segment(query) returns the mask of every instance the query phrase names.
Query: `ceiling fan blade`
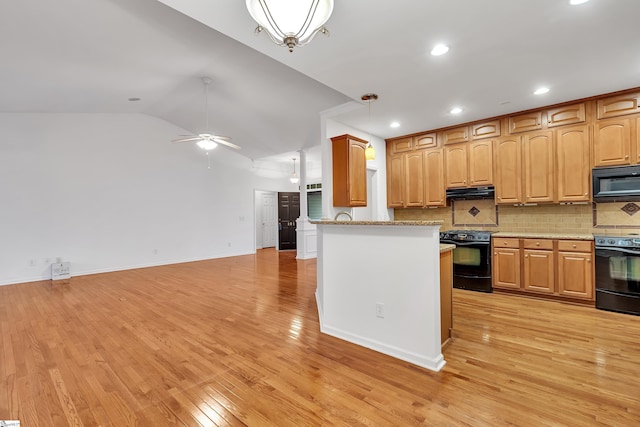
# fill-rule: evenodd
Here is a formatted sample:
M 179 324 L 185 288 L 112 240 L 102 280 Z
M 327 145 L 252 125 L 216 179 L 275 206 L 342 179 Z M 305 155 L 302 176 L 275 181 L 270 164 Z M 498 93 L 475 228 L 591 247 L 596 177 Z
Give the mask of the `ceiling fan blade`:
M 225 138 L 228 140 L 223 140 L 218 138 L 220 137 L 216 137 L 214 140 L 215 142 L 235 149 L 240 151 L 241 147 L 228 141 L 229 138 Z
M 177 139 L 170 141 L 173 143 L 178 143 L 194 141 L 198 141 L 203 139 L 202 137 L 198 136 L 189 136 L 191 137 Z

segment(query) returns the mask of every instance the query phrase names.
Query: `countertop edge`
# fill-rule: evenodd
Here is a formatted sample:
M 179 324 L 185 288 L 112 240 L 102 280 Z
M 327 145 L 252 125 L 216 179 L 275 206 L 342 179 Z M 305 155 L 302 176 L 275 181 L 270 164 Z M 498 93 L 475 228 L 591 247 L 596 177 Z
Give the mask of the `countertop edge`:
M 492 234 L 491 237 L 505 238 L 509 237 L 514 238 L 534 238 L 547 239 L 586 240 L 584 241 L 594 240 L 593 234 L 581 234 L 559 233 L 540 233 L 518 232 L 509 232 L 501 231 Z
M 433 221 L 357 221 L 359 220 L 350 221 L 322 220 L 312 220 L 308 221 L 312 224 L 321 225 L 362 225 L 385 226 L 430 226 L 441 225 L 445 222 L 443 220 Z
M 452 250 L 457 246 L 454 244 L 442 244 L 441 242 L 440 247 L 440 253 L 444 253 Z

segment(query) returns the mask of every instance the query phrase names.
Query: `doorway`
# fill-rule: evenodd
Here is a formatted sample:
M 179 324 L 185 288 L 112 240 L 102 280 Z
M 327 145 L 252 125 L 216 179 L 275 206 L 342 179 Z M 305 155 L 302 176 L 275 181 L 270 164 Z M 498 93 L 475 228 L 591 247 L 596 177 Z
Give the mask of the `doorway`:
M 255 203 L 256 225 L 256 249 L 275 247 L 277 242 L 277 230 L 278 226 L 277 211 L 277 192 L 256 191 Z
M 297 249 L 296 242 L 296 230 L 297 222 L 296 222 L 300 215 L 300 194 L 297 192 L 278 192 L 278 218 L 279 240 L 279 250 L 293 250 Z

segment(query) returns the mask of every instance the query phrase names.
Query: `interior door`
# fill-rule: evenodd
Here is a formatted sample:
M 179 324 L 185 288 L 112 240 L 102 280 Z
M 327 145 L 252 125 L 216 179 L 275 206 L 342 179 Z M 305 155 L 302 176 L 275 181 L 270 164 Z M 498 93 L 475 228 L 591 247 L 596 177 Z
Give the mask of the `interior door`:
M 278 211 L 279 233 L 279 250 L 285 250 L 296 249 L 296 221 L 300 215 L 300 194 L 297 192 L 280 192 L 278 195 Z
M 262 248 L 275 247 L 276 245 L 277 227 L 278 221 L 277 217 L 276 194 L 274 193 L 262 193 L 262 216 L 261 214 L 262 221 Z

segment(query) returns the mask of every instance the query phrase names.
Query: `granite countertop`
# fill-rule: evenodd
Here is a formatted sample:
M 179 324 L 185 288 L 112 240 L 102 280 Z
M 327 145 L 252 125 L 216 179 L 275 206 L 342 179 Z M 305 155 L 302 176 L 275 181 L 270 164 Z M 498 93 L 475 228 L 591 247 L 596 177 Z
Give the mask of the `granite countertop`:
M 580 240 L 594 240 L 593 234 L 583 234 L 561 233 L 541 233 L 519 232 L 513 232 L 501 231 L 492 234 L 491 237 L 501 237 L 524 238 L 557 239 Z
M 328 225 L 366 225 L 389 226 L 424 226 L 443 225 L 443 220 L 433 221 L 415 221 L 411 220 L 403 221 L 362 221 L 356 220 L 352 221 L 340 220 L 312 220 L 309 222 L 313 224 Z
M 453 250 L 456 246 L 457 245 L 451 244 L 440 244 L 440 253 L 441 253 Z

